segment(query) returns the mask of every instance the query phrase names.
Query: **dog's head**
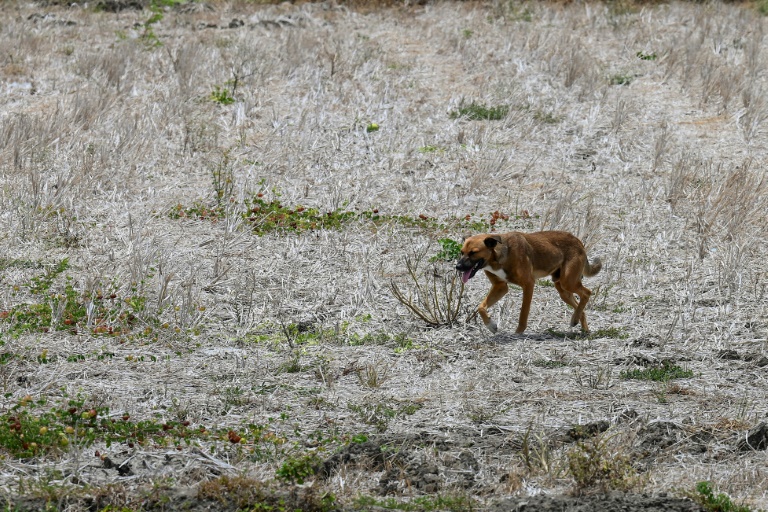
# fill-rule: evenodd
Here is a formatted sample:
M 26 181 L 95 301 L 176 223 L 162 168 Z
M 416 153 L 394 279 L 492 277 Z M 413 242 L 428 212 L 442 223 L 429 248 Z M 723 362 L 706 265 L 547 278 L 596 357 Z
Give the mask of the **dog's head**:
M 462 282 L 465 283 L 475 275 L 479 271 L 495 259 L 494 248 L 501 242 L 501 238 L 497 235 L 482 234 L 473 236 L 465 239 L 461 251 L 461 256 L 456 266 L 456 270 L 462 273 Z

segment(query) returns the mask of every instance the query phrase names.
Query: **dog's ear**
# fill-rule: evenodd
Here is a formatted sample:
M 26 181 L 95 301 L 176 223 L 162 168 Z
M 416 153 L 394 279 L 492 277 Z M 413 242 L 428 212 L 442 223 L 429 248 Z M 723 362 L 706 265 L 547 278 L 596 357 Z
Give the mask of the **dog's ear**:
M 484 243 L 487 247 L 492 249 L 498 244 L 501 242 L 501 238 L 497 235 L 493 235 L 495 236 L 489 236 L 484 239 Z

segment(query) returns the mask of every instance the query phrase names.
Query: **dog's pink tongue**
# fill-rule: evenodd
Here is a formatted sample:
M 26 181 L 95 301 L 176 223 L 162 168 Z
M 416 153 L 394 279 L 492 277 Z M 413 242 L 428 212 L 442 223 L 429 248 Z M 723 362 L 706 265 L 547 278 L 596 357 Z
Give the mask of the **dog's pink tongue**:
M 466 271 L 462 274 L 462 281 L 463 283 L 467 283 L 471 276 L 471 269 Z

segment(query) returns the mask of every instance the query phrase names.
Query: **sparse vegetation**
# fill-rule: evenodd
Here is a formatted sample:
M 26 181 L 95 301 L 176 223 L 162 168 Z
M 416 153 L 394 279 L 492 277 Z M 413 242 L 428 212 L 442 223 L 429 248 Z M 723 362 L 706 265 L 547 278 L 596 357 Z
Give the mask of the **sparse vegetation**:
M 693 371 L 685 369 L 675 364 L 665 361 L 659 365 L 641 369 L 623 370 L 620 375 L 621 379 L 629 379 L 655 381 L 665 382 L 670 380 L 684 378 L 690 378 L 694 376 Z
M 454 496 L 448 495 L 438 495 L 434 497 L 430 496 L 425 496 L 414 498 L 410 500 L 391 498 L 382 499 L 368 496 L 363 496 L 356 499 L 355 506 L 364 509 L 370 507 L 376 507 L 388 510 L 396 510 L 408 512 L 413 511 L 422 511 L 426 512 L 435 511 L 464 512 L 469 512 L 477 510 L 478 505 L 471 497 L 459 495 Z
M 463 307 L 463 297 L 464 287 L 455 271 L 451 271 L 447 274 L 443 271 L 435 267 L 422 267 L 423 254 L 406 258 L 405 263 L 407 275 L 410 280 L 408 288 L 404 289 L 397 283 L 391 280 L 390 289 L 395 298 L 408 309 L 411 313 L 431 326 L 457 326 L 462 316 L 468 314 Z
M 372 508 L 435 510 L 510 509 L 564 502 L 589 508 L 590 494 L 622 489 L 621 503 L 659 503 L 664 509 L 686 508 L 670 495 L 706 479 L 710 486 L 694 493 L 701 502 L 740 504 L 768 509 L 759 470 L 765 439 L 765 306 L 768 295 L 768 176 L 762 164 L 768 155 L 768 59 L 761 2 L 557 3 L 495 0 L 489 3 L 283 3 L 102 0 L 95 2 L 0 2 L 0 234 L 0 485 L 7 510 L 346 510 Z M 513 334 L 521 293 L 515 289 L 491 308 L 500 330 L 493 336 L 471 314 L 489 291 L 484 272 L 462 287 L 454 269 L 461 238 L 474 233 L 563 229 L 576 234 L 604 269 L 584 282 L 592 291 L 589 334 L 576 332 L 551 280 L 540 275 L 525 334 Z M 558 496 L 570 486 L 579 496 Z
M 222 105 L 229 105 L 234 104 L 235 100 L 228 89 L 219 86 L 215 86 L 210 96 L 211 100 Z
M 568 452 L 568 470 L 575 483 L 574 490 L 575 494 L 582 494 L 596 490 L 604 493 L 613 490 L 627 491 L 639 484 L 638 475 L 630 463 L 630 458 L 626 453 L 622 453 L 620 446 L 616 446 L 611 436 L 603 435 L 582 442 L 578 442 L 575 447 Z
M 716 494 L 710 482 L 703 481 L 697 483 L 694 492 L 686 492 L 686 496 L 702 506 L 705 511 L 710 512 L 752 512 L 749 507 L 741 505 L 736 505 L 727 494 L 721 493 Z
M 455 261 L 460 257 L 462 244 L 450 238 L 445 238 L 437 240 L 442 249 L 434 256 L 430 258 L 430 261 L 436 261 L 440 260 L 445 261 Z
M 461 104 L 457 109 L 450 112 L 448 116 L 452 119 L 464 118 L 475 121 L 480 120 L 498 121 L 504 119 L 509 112 L 509 105 L 487 106 L 480 103 L 472 102 L 468 104 Z

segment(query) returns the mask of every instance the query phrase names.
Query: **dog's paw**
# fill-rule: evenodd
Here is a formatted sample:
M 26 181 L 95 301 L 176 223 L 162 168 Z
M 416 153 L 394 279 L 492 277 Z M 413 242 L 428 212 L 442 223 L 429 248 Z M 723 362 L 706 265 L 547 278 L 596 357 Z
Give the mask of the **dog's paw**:
M 491 321 L 484 325 L 493 333 L 495 334 L 498 330 L 498 328 L 496 322 L 492 321 Z

